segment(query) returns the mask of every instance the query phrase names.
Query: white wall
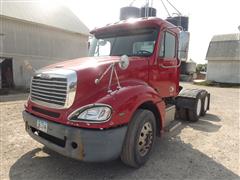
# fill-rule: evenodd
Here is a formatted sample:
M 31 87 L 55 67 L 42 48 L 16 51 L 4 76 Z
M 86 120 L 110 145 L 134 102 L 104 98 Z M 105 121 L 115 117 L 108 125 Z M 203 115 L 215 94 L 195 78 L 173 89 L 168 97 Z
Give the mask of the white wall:
M 87 49 L 88 36 L 56 29 L 56 28 L 47 27 L 42 25 L 33 24 L 19 21 L 12 19 L 0 18 L 2 27 L 0 31 L 1 31 L 0 42 L 0 57 L 8 57 L 13 59 L 13 64 L 14 84 L 19 87 L 29 87 L 31 74 L 26 68 L 23 61 L 28 61 L 36 70 L 50 64 L 52 64 L 64 60 L 77 58 L 87 56 L 88 48 Z
M 210 60 L 208 61 L 207 70 L 207 80 L 219 82 L 224 83 L 240 83 L 240 61 L 234 60 L 229 60 L 225 61 L 221 60 L 220 61 L 216 60 Z

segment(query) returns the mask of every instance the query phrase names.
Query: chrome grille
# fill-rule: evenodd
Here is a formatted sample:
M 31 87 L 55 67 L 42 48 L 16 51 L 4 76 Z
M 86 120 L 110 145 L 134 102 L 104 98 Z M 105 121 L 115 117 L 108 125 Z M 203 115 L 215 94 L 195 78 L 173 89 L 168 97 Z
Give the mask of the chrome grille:
M 58 70 L 53 70 L 36 74 L 32 79 L 31 88 L 31 92 L 30 96 L 32 101 L 38 104 L 54 108 L 65 108 L 70 106 L 73 102 L 73 98 L 75 97 L 76 85 L 77 80 L 76 78 L 76 74 L 74 71 L 68 70 L 62 70 L 56 69 Z
M 64 105 L 66 100 L 67 92 L 67 79 L 62 78 L 60 79 L 56 78 L 52 79 L 46 79 L 39 77 L 33 77 L 32 81 L 32 85 L 31 94 L 32 98 L 46 102 L 55 104 L 60 105 Z

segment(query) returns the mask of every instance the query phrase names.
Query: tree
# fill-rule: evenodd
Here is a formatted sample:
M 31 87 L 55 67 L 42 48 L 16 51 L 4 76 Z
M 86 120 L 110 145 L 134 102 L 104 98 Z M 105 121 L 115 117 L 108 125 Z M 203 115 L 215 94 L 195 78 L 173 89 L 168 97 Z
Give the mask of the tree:
M 197 64 L 196 68 L 196 72 L 198 73 L 202 72 L 200 71 L 206 72 L 207 68 L 207 64 Z

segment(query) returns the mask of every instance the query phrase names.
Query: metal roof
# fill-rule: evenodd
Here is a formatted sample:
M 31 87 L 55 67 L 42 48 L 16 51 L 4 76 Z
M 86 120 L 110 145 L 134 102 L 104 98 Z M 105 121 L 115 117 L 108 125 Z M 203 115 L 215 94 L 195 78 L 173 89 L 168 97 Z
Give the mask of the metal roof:
M 213 36 L 212 41 L 211 39 L 212 42 L 221 41 L 239 41 L 240 39 L 240 33 L 236 33 L 234 34 L 229 34 L 217 35 Z
M 8 0 L 5 0 L 0 2 L 0 15 L 4 17 L 7 17 L 30 22 L 44 25 L 49 26 L 68 31 L 85 35 L 89 35 L 89 30 L 70 9 L 65 6 L 47 6 L 47 3 L 43 4 L 45 3 L 38 1 L 22 1 L 16 0 L 12 1 Z
M 237 34 L 235 34 L 215 35 L 212 39 L 209 45 L 208 51 L 206 57 L 207 60 L 224 60 L 222 61 L 231 60 L 236 60 L 240 61 L 240 33 L 236 33 Z

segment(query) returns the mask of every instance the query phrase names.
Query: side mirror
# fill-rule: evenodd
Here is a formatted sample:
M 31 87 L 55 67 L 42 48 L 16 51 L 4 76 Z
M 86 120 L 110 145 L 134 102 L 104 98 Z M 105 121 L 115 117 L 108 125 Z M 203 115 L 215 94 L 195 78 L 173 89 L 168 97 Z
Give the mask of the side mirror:
M 120 58 L 120 60 L 118 64 L 119 64 L 119 68 L 122 70 L 126 70 L 128 68 L 129 64 L 129 60 L 127 55 L 122 55 Z
M 181 61 L 186 61 L 188 57 L 188 50 L 190 37 L 190 33 L 186 31 L 181 31 L 179 35 L 179 42 L 178 57 Z

